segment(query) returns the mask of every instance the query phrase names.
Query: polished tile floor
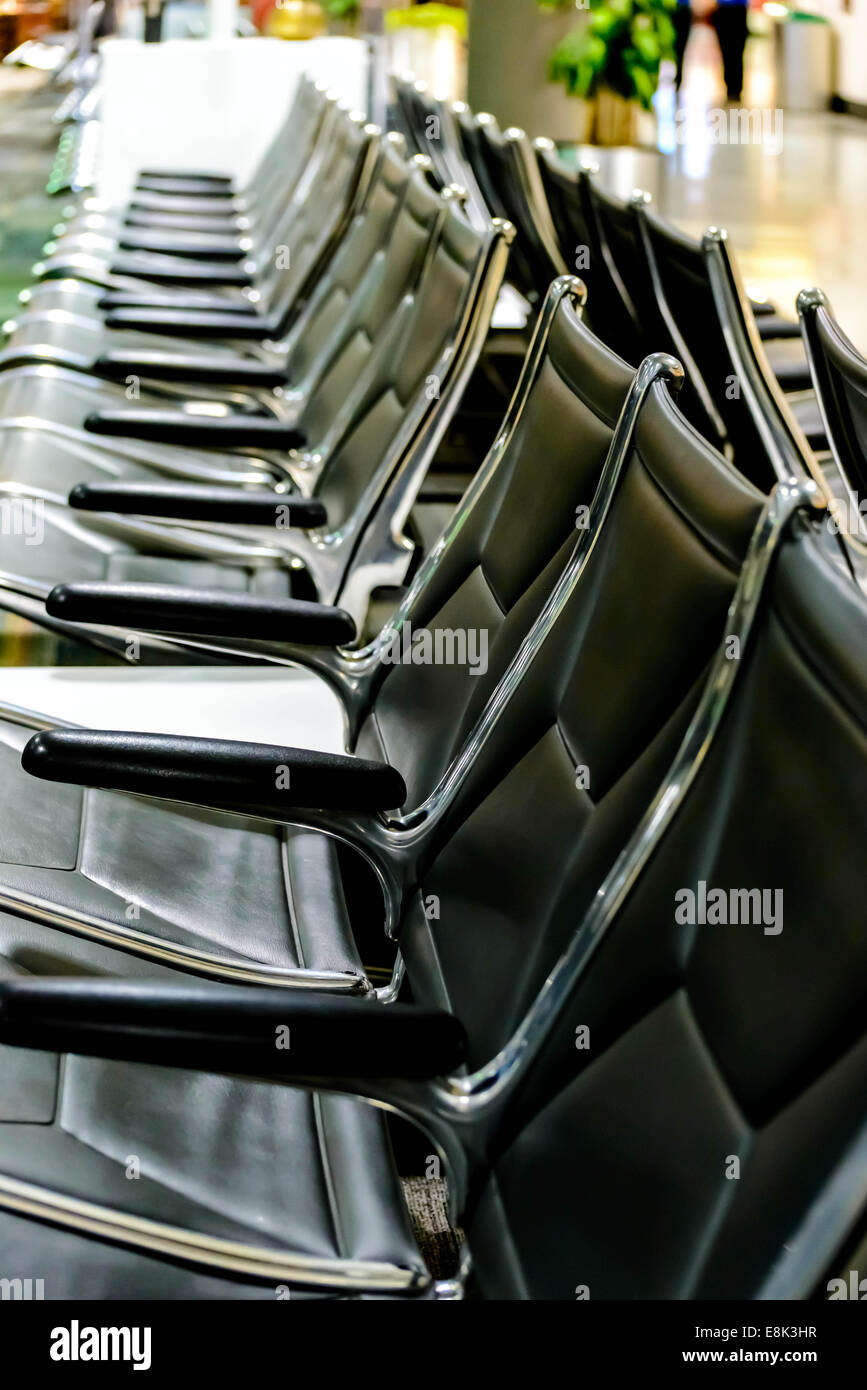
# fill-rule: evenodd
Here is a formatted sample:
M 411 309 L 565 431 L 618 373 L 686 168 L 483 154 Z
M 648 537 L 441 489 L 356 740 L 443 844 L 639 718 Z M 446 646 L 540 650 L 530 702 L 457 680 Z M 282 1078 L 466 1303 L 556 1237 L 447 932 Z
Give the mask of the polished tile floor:
M 824 289 L 845 329 L 863 352 L 867 353 L 867 120 L 821 112 L 775 112 L 773 45 L 769 38 L 751 38 L 748 44 L 744 107 L 767 110 L 766 143 L 721 143 L 714 140 L 721 117 L 707 116 L 724 105 L 716 36 L 705 24 L 693 27 L 679 102 L 669 81 L 658 96 L 658 150 L 581 151 L 599 162 L 606 185 L 623 197 L 639 186 L 650 192 L 663 213 L 693 235 L 713 224 L 727 228 L 749 293 L 770 296 L 785 313 L 793 315 L 796 294 L 802 288 L 815 284 Z

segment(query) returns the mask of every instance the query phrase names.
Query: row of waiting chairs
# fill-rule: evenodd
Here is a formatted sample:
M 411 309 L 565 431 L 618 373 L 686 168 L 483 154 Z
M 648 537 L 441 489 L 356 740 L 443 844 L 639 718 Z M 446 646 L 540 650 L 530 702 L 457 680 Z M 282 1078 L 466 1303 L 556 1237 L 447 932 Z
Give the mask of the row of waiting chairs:
M 676 355 L 686 368 L 680 407 L 707 438 L 763 489 L 789 475 L 812 476 L 836 499 L 847 504 L 853 493 L 863 492 L 864 430 L 855 460 L 830 427 L 813 390 L 817 371 L 815 353 L 809 351 L 808 325 L 785 319 L 771 304 L 747 299 L 725 231 L 711 227 L 698 242 L 673 227 L 653 211 L 650 195 L 639 190 L 625 203 L 602 188 L 593 164 L 566 165 L 549 139 L 529 140 L 521 129 L 500 130 L 491 114 L 474 115 L 464 103 L 435 99 L 424 83 L 397 77 L 392 87 L 395 122 L 417 149 L 430 151 L 441 180 L 466 181 L 479 217 L 488 209 L 510 218 L 519 231 L 509 270 L 522 292 L 535 303 L 552 277 L 576 267 L 589 290 L 587 320 L 599 337 L 634 366 L 650 351 L 664 349 Z M 799 310 L 815 299 L 815 292 L 799 302 Z M 851 343 L 844 355 L 859 357 Z M 839 326 L 828 337 L 841 341 Z
M 286 746 L 76 728 L 58 718 L 0 705 L 5 806 L 0 895 L 0 1266 L 44 1281 L 47 1298 L 302 1299 L 812 1298 L 867 1250 L 864 872 L 859 852 L 867 800 L 867 607 L 822 485 L 804 471 L 760 487 L 679 410 L 687 373 L 664 345 L 631 364 L 588 325 L 593 293 L 578 276 L 557 275 L 538 297 L 515 390 L 495 437 L 456 504 L 432 480 L 449 431 L 497 367 L 490 326 L 516 228 L 478 215 L 452 186 L 430 187 L 431 167 L 304 82 L 271 152 L 243 191 L 215 175 L 143 174 L 127 210 L 81 207 L 59 239 L 10 336 L 0 377 L 4 489 L 45 509 L 42 545 L 4 536 L 4 606 L 116 652 L 133 632 L 155 659 L 260 660 L 298 668 L 286 692 Z M 436 1269 L 406 1203 L 411 1178 L 440 1168 L 451 1227 L 465 1234 L 453 1267 Z M 292 747 L 293 699 L 328 689 L 344 710 L 345 754 Z M 410 537 L 414 510 L 449 505 L 444 530 L 429 544 Z M 383 624 L 370 626 L 380 590 L 394 596 Z M 289 250 L 274 275 L 268 247 Z M 367 539 L 390 537 L 385 560 Z

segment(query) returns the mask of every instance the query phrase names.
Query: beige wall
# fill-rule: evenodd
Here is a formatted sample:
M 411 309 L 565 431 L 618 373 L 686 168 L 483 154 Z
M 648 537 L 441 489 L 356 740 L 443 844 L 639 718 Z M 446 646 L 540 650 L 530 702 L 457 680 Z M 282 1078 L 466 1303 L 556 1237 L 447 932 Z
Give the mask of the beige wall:
M 534 0 L 469 0 L 468 102 L 476 111 L 491 111 L 503 127 L 511 125 L 523 127 L 531 137 L 543 135 L 562 140 L 581 138 L 583 127 L 582 103 L 566 96 L 564 88 L 547 80 L 548 59 L 559 38 L 582 21 L 582 12 L 544 14 Z

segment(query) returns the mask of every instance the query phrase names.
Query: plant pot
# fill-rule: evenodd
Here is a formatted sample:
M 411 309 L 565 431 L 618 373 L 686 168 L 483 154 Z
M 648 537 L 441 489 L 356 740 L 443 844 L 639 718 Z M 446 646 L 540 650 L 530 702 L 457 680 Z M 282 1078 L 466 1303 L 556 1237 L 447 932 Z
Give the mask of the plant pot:
M 597 94 L 595 106 L 594 143 L 604 146 L 626 146 L 636 144 L 638 140 L 639 120 L 641 109 L 637 102 L 628 100 L 608 88 L 601 88 Z
M 576 144 L 593 144 L 596 121 L 596 100 L 567 96 L 574 117 L 570 122 L 570 141 Z
M 326 31 L 326 17 L 321 5 L 314 0 L 278 0 L 268 17 L 265 28 L 266 35 L 289 40 L 306 40 L 323 35 Z
M 351 17 L 330 19 L 328 23 L 328 34 L 337 37 L 359 38 L 361 31 L 361 17 L 359 13 Z

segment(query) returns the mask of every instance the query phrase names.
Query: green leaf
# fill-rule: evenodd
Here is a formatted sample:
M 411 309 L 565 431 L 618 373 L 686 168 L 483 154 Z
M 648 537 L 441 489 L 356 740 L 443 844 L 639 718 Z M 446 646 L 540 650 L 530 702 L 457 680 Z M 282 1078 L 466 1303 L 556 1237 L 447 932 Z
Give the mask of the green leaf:
M 580 96 L 592 96 L 602 85 L 650 110 L 657 87 L 661 60 L 673 56 L 674 29 L 670 16 L 677 0 L 590 0 L 590 18 L 562 39 L 552 54 L 549 71 L 552 79 L 563 82 L 568 93 Z M 569 0 L 558 8 L 567 9 L 572 4 Z

